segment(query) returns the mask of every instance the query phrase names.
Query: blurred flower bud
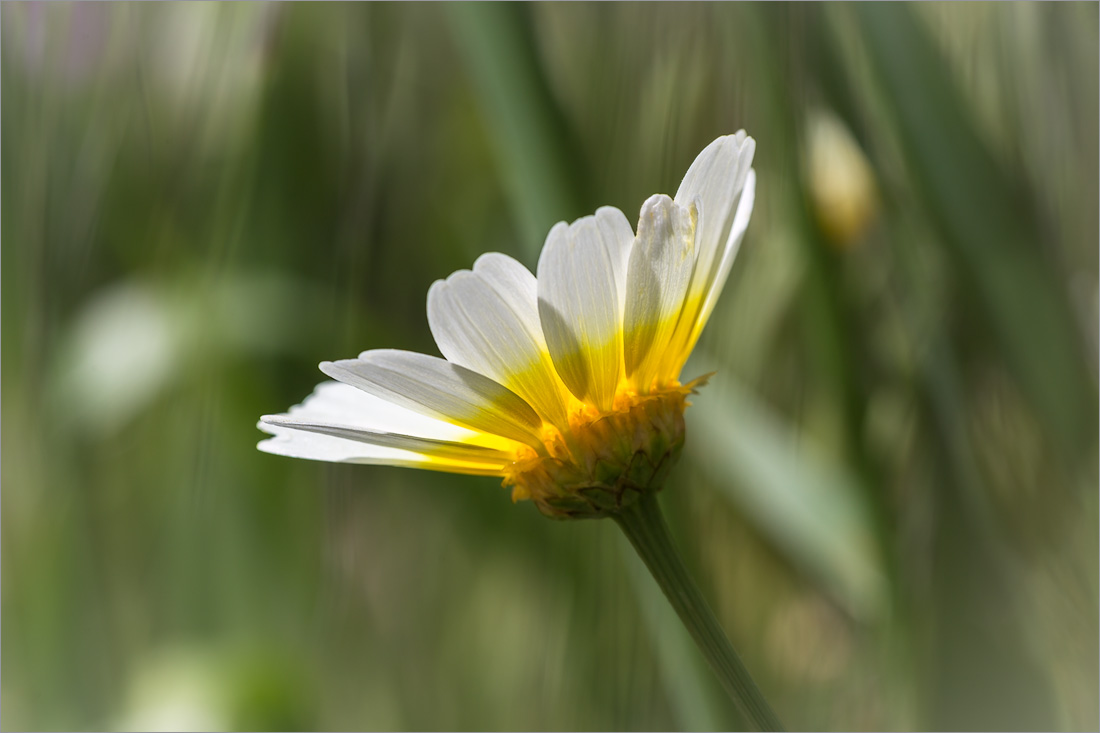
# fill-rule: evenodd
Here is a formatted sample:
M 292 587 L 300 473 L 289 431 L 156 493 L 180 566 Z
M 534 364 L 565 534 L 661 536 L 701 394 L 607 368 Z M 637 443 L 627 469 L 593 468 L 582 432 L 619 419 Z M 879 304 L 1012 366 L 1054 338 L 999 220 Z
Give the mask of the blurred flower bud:
M 228 730 L 231 722 L 227 712 L 220 683 L 215 672 L 220 668 L 202 654 L 186 649 L 173 649 L 152 657 L 143 664 L 133 678 L 124 715 L 112 725 L 120 730 L 166 731 L 214 730 Z
M 807 124 L 805 160 L 807 182 L 815 216 L 828 241 L 839 250 L 845 250 L 857 244 L 874 218 L 878 204 L 873 174 L 866 157 L 843 122 L 827 111 L 811 113 Z
M 259 730 L 308 730 L 316 728 L 315 689 L 309 676 L 301 673 L 299 657 L 277 649 L 229 649 L 216 647 L 180 645 L 152 650 L 135 668 L 121 714 L 112 723 L 113 729 L 150 731 Z
M 163 288 L 137 281 L 127 280 L 107 288 L 91 297 L 76 314 L 71 330 L 63 341 L 53 380 L 64 417 L 94 433 L 111 433 L 141 411 L 180 375 L 188 353 L 194 351 L 186 312 Z

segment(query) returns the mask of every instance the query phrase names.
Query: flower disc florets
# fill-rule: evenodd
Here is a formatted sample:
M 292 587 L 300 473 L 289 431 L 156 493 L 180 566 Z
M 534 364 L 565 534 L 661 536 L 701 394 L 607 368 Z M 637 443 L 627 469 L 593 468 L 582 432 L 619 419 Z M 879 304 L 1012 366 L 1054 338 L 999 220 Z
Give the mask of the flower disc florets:
M 546 455 L 532 453 L 511 466 L 505 476 L 504 485 L 513 487 L 513 500 L 531 499 L 545 516 L 556 518 L 595 518 L 613 515 L 636 501 L 645 493 L 654 493 L 660 490 L 669 471 L 678 459 L 683 445 L 685 428 L 683 415 L 690 387 L 676 387 L 659 393 L 642 396 L 625 392 L 616 399 L 617 411 L 602 414 L 582 409 L 570 416 L 571 430 L 565 434 L 550 426 L 546 431 Z

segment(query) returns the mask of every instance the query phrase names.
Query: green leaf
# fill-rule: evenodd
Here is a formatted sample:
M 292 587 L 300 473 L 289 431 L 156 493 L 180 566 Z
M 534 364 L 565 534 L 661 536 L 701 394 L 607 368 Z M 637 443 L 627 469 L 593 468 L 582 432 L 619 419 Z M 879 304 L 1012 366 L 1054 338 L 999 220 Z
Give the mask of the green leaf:
M 703 399 L 698 399 L 688 412 L 689 436 L 684 446 L 698 468 L 797 566 L 814 578 L 856 617 L 869 622 L 883 611 L 887 598 L 886 577 L 878 563 L 872 521 L 861 500 L 858 483 L 841 468 L 816 457 L 806 439 L 725 376 L 721 393 L 710 389 Z

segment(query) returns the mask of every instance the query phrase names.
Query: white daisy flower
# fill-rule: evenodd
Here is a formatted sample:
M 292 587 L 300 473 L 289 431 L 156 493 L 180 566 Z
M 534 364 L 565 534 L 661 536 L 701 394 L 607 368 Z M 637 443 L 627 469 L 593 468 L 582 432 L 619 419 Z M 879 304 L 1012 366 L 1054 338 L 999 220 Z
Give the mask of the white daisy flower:
M 683 445 L 685 398 L 700 381 L 682 384 L 679 375 L 721 293 L 753 209 L 755 176 L 751 165 L 756 142 L 742 131 L 713 141 L 694 160 L 674 198 L 658 193 L 643 203 L 636 233 L 621 210 L 608 206 L 571 224 L 559 223 L 551 229 L 538 263 L 537 277 L 509 256 L 493 252 L 430 287 L 427 304 L 429 327 L 444 358 L 396 350 L 369 350 L 352 359 L 321 363 L 320 370 L 336 381 L 321 383 L 310 397 L 284 414 L 263 416 L 258 427 L 274 436 L 258 444 L 262 451 L 299 458 L 402 466 L 502 477 L 516 499 L 532 499 L 550 517 L 588 517 L 615 514 L 644 493 L 658 490 Z

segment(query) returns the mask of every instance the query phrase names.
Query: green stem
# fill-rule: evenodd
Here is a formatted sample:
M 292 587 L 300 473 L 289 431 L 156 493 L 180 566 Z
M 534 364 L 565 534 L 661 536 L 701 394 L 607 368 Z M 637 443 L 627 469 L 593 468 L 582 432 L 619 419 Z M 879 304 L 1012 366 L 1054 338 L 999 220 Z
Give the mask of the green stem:
M 782 730 L 782 725 L 740 659 L 684 565 L 673 543 L 654 494 L 647 494 L 613 518 L 626 535 L 688 630 L 734 703 L 757 730 L 772 731 Z

